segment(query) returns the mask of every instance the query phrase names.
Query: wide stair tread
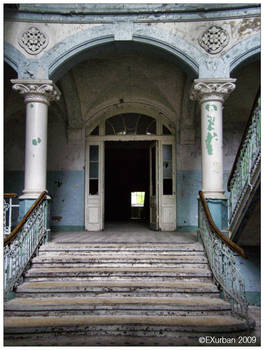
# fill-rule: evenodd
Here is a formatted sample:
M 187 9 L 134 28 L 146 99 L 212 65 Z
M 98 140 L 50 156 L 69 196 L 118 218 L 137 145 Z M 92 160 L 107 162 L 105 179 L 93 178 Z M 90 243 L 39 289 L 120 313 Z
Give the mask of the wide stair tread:
M 47 243 L 41 246 L 39 254 L 32 261 L 31 267 L 25 274 L 24 282 L 15 289 L 15 299 L 5 302 L 5 334 L 6 344 L 41 345 L 52 343 L 56 344 L 57 335 L 60 334 L 62 344 L 66 344 L 73 337 L 77 338 L 87 336 L 89 340 L 94 337 L 122 339 L 128 337 L 143 339 L 158 339 L 162 337 L 173 339 L 185 337 L 187 346 L 194 334 L 215 334 L 246 331 L 248 326 L 245 321 L 232 315 L 230 304 L 220 298 L 218 289 L 214 282 L 203 247 L 200 243 L 183 243 L 146 243 L 142 244 L 122 243 Z
M 9 317 L 5 318 L 4 322 L 6 334 L 11 333 L 26 333 L 31 332 L 48 333 L 53 331 L 55 326 L 57 331 L 65 331 L 65 327 L 70 331 L 76 331 L 76 326 L 78 326 L 78 331 L 85 330 L 86 327 L 96 326 L 100 325 L 105 326 L 109 325 L 113 326 L 124 325 L 137 325 L 149 330 L 150 326 L 159 326 L 157 327 L 170 326 L 172 331 L 180 330 L 189 331 L 218 332 L 228 331 L 230 332 L 245 329 L 245 321 L 227 315 L 203 316 L 175 316 L 171 317 L 155 316 L 144 316 L 140 317 L 134 316 L 76 316 L 70 315 L 72 316 L 54 317 Z

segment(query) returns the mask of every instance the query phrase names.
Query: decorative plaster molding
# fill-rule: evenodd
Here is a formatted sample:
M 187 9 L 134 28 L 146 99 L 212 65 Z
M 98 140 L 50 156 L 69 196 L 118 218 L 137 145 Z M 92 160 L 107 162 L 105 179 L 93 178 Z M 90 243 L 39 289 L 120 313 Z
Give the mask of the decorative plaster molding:
M 222 51 L 228 44 L 230 40 L 229 36 L 227 32 L 227 31 L 220 27 L 215 25 L 210 27 L 204 32 L 203 32 L 198 41 L 200 45 L 207 53 L 212 54 L 216 54 Z
M 13 89 L 21 94 L 25 95 L 25 103 L 32 102 L 39 102 L 49 104 L 50 101 L 59 100 L 61 94 L 59 90 L 54 83 L 50 80 L 28 80 L 12 79 L 11 81 L 13 85 Z
M 231 92 L 235 89 L 236 85 L 235 86 L 236 79 L 195 79 L 192 87 L 191 96 L 190 95 L 191 100 L 197 100 L 201 103 L 208 100 L 217 100 L 223 103 L 227 97 L 231 94 Z
M 31 26 L 25 31 L 23 33 L 18 41 L 19 44 L 28 54 L 33 55 L 37 55 L 47 47 L 49 41 L 47 35 L 37 27 L 35 26 Z

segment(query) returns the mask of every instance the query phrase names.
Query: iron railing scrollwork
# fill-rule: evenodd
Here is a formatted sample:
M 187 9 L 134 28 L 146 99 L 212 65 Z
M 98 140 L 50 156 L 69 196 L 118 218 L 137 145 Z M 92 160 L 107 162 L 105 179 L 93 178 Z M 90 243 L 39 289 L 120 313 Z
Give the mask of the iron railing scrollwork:
M 13 208 L 18 208 L 19 206 L 18 204 L 14 204 L 13 201 L 16 197 L 17 199 L 17 194 L 13 193 L 4 193 L 3 200 L 3 231 L 4 237 L 10 234 L 11 233 L 14 214 Z
M 243 249 L 223 235 L 221 231 L 216 226 L 212 218 L 206 201 L 202 191 L 199 192 L 200 197 L 199 208 L 199 230 L 213 275 L 215 280 L 223 292 L 224 298 L 231 303 L 233 313 L 238 314 L 248 321 L 248 303 L 245 294 L 245 284 L 242 276 L 236 265 L 235 253 L 237 253 L 246 259 L 246 256 Z
M 229 224 L 231 224 L 243 202 L 246 193 L 251 192 L 254 186 L 254 182 L 256 182 L 256 177 L 260 175 L 261 144 L 261 105 L 259 93 L 253 106 L 252 112 L 243 136 L 228 182 L 228 191 L 230 192 L 229 203 Z
M 8 294 L 15 288 L 34 254 L 36 254 L 40 245 L 46 241 L 48 233 L 47 221 L 48 217 L 48 204 L 46 198 L 46 192 L 44 191 L 35 202 L 25 215 L 21 221 L 17 226 L 4 240 L 4 294 L 6 298 L 8 298 Z

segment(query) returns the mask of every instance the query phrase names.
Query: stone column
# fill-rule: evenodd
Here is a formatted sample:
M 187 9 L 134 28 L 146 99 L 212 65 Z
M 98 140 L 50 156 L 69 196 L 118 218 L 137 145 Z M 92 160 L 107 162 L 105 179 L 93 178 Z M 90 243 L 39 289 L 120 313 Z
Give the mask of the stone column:
M 235 88 L 235 83 L 236 79 L 195 79 L 192 89 L 191 99 L 199 101 L 201 108 L 201 137 L 202 159 L 202 190 L 207 200 L 211 214 L 217 226 L 221 229 L 227 228 L 227 206 L 223 181 L 223 116 L 222 114 L 224 101 Z
M 11 81 L 13 85 L 13 89 L 24 95 L 26 106 L 26 131 L 25 154 L 25 163 L 24 186 L 23 195 L 19 198 L 22 200 L 30 200 L 24 211 L 26 211 L 34 199 L 35 200 L 39 196 L 42 191 L 46 190 L 47 155 L 47 138 L 48 116 L 48 110 L 49 102 L 60 98 L 60 92 L 51 80 L 22 80 L 16 79 Z
M 207 198 L 224 198 L 223 177 L 223 135 L 222 116 L 223 104 L 225 100 L 234 89 L 236 79 L 195 79 L 193 85 L 191 99 L 199 101 L 201 106 L 201 137 L 202 159 L 202 190 Z

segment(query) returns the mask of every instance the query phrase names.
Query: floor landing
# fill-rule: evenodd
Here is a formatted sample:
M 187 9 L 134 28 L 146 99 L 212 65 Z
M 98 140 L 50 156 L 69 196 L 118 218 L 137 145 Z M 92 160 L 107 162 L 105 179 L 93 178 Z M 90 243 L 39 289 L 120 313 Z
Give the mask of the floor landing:
M 193 243 L 197 242 L 197 232 L 170 232 L 152 231 L 143 223 L 135 221 L 129 222 L 118 222 L 105 224 L 105 228 L 104 231 L 98 232 L 88 232 L 84 231 L 80 232 L 51 232 L 50 237 L 50 242 L 63 243 L 74 243 L 78 242 L 87 243 Z

